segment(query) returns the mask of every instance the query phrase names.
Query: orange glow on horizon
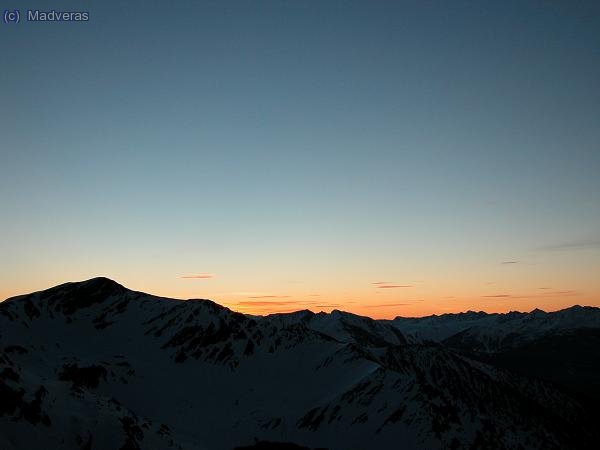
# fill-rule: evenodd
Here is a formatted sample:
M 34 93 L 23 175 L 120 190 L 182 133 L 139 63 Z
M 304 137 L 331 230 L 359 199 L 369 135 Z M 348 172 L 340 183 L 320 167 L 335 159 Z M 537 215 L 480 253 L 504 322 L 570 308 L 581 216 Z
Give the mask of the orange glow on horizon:
M 221 274 L 217 276 L 207 272 L 192 273 L 169 278 L 139 276 L 126 279 L 114 276 L 108 276 L 130 289 L 168 298 L 189 299 L 209 299 L 238 312 L 255 315 L 262 315 L 309 310 L 315 313 L 340 310 L 377 319 L 391 319 L 397 316 L 416 317 L 473 311 L 483 311 L 489 313 L 504 313 L 512 311 L 527 312 L 537 308 L 547 311 L 555 311 L 575 305 L 600 306 L 600 284 L 592 277 L 562 282 L 533 277 L 521 280 L 481 281 L 473 280 L 460 282 L 457 277 L 449 277 L 436 283 L 414 277 L 402 279 L 378 278 L 390 281 L 359 281 L 353 278 L 337 280 L 337 288 L 331 280 L 297 281 L 270 281 L 253 277 L 234 280 Z M 31 280 L 24 279 L 22 284 L 15 283 L 9 292 L 5 286 L 0 287 L 0 295 L 2 299 L 48 288 L 71 280 L 37 280 L 38 285 L 30 286 Z M 78 281 L 93 277 L 83 275 Z
M 512 311 L 528 312 L 537 308 L 549 312 L 567 308 L 575 305 L 590 306 L 600 306 L 599 298 L 580 294 L 574 291 L 552 291 L 542 294 L 510 294 L 482 295 L 478 297 L 466 297 L 462 298 L 451 296 L 430 299 L 378 302 L 362 300 L 313 301 L 301 298 L 296 299 L 285 296 L 290 299 L 286 301 L 227 301 L 217 302 L 235 311 L 246 314 L 263 315 L 282 313 L 289 313 L 302 310 L 309 310 L 315 313 L 322 312 L 328 313 L 334 310 L 340 310 L 377 319 L 392 319 L 397 316 L 410 317 L 419 317 L 471 311 L 483 311 L 489 313 L 506 313 Z

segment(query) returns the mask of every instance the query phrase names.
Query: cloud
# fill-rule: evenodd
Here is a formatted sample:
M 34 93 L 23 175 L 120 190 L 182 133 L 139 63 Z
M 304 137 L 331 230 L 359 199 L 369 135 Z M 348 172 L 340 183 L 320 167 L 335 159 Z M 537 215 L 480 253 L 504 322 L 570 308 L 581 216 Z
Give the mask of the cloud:
M 402 288 L 410 288 L 414 286 L 410 285 L 380 285 L 376 287 L 380 289 L 385 289 Z
M 537 296 L 554 296 L 552 297 L 561 296 L 576 296 L 581 295 L 580 293 L 572 290 L 568 290 L 566 291 L 558 291 L 548 292 Z
M 276 306 L 289 305 L 298 304 L 304 302 L 292 301 L 241 301 L 231 305 L 246 306 Z
M 272 298 L 276 299 L 281 298 L 290 298 L 290 296 L 288 295 L 256 295 L 254 296 L 248 296 L 248 298 L 253 299 L 267 299 Z
M 408 303 L 390 303 L 386 304 L 382 304 L 366 305 L 363 307 L 368 308 L 380 308 L 389 307 L 406 306 L 411 305 Z
M 261 310 L 261 315 L 283 314 L 298 312 L 299 310 L 298 308 L 294 308 L 292 309 L 278 309 L 274 311 L 270 310 L 269 311 L 265 310 Z
M 288 300 L 290 301 L 242 301 L 234 303 L 226 303 L 227 306 L 232 309 L 255 314 L 270 314 L 289 313 L 307 309 L 311 310 L 314 312 L 325 309 L 331 309 L 344 307 L 344 304 L 332 303 L 321 303 L 314 301 Z
M 263 292 L 222 292 L 217 294 L 218 295 L 229 295 L 234 296 L 245 297 L 265 295 Z
M 185 279 L 209 279 L 214 278 L 214 275 L 213 274 L 201 273 L 200 274 L 186 275 L 181 276 L 178 278 Z
M 379 281 L 377 282 L 373 282 L 372 285 L 379 289 L 384 289 L 403 288 L 407 288 L 414 287 L 411 285 L 405 285 L 395 284 L 395 282 L 389 281 Z
M 536 293 L 528 295 L 497 294 L 493 295 L 485 295 L 481 297 L 485 298 L 505 298 L 522 299 L 535 298 L 558 297 L 568 297 L 582 295 L 578 292 L 573 290 L 566 290 L 562 291 L 555 291 L 539 293 Z M 538 288 L 541 289 L 548 289 L 546 288 Z
M 519 261 L 504 261 L 500 264 L 515 264 L 519 263 Z
M 253 300 L 249 301 L 241 301 L 232 303 L 228 303 L 229 305 L 248 306 L 266 306 L 289 305 L 299 305 L 311 307 L 335 307 L 344 306 L 343 304 L 331 303 L 325 303 L 317 301 L 293 300 L 286 300 L 282 301 L 272 300 L 260 300 L 256 301 Z M 278 297 L 274 296 L 265 296 L 263 297 L 249 297 L 258 299 L 263 298 L 288 298 L 291 296 L 282 296 Z
M 539 250 L 548 251 L 563 251 L 582 250 L 600 248 L 600 238 L 590 238 L 564 242 L 540 247 Z

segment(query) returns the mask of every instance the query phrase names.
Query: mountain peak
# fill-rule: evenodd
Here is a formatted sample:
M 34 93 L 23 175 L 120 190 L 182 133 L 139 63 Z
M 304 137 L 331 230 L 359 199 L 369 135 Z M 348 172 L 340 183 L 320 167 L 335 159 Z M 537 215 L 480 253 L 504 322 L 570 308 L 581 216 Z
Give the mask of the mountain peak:
M 100 288 L 107 288 L 107 287 L 119 289 L 126 289 L 122 285 L 111 279 L 107 277 L 102 276 L 98 276 L 84 281 L 71 283 L 72 284 L 79 284 L 88 286 L 92 286 Z
M 577 304 L 570 307 L 564 309 L 564 311 L 580 311 L 591 307 L 587 306 L 584 306 Z
M 71 282 L 60 285 L 42 292 L 39 299 L 46 302 L 50 305 L 68 315 L 80 309 L 88 307 L 94 304 L 100 303 L 111 297 L 124 294 L 130 290 L 116 282 L 106 277 L 98 277 L 79 282 Z

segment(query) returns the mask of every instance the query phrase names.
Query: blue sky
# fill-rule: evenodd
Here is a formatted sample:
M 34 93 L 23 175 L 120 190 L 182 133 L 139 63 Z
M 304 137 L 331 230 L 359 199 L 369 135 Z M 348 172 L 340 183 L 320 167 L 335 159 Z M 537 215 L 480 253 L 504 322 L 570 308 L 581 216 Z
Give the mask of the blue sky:
M 0 47 L 2 51 L 0 183 L 2 272 L 0 282 L 3 297 L 69 280 L 105 274 L 135 288 L 175 296 L 204 296 L 235 305 L 237 291 L 302 299 L 314 291 L 345 306 L 372 302 L 372 282 L 386 280 L 418 286 L 419 291 L 390 293 L 385 302 L 420 302 L 410 312 L 473 308 L 519 308 L 519 303 L 499 305 L 484 299 L 499 292 L 534 292 L 546 280 L 556 283 L 556 292 L 573 292 L 582 299 L 543 299 L 549 309 L 564 301 L 597 302 L 600 287 L 596 275 L 600 266 L 600 6 L 595 2 L 571 4 L 540 2 L 199 2 L 130 2 L 79 3 L 91 12 L 88 23 L 24 23 L 0 26 Z M 74 10 L 74 2 L 38 2 L 36 7 Z M 214 278 L 191 283 L 178 277 L 192 273 L 212 273 Z M 458 306 L 442 299 L 450 295 L 463 299 Z M 22 9 L 37 2 L 6 2 Z M 507 274 L 506 260 L 517 261 Z

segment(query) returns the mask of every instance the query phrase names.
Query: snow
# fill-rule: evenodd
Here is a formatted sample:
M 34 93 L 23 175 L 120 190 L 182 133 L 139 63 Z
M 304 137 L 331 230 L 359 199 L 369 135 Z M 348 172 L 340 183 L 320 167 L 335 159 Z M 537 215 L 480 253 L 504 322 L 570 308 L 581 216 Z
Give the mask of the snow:
M 378 321 L 340 311 L 315 314 L 307 311 L 249 318 L 207 300 L 184 301 L 162 298 L 128 290 L 109 279 L 99 278 L 80 283 L 70 283 L 26 296 L 20 296 L 0 304 L 0 372 L 9 368 L 18 374 L 18 381 L 0 377 L 1 384 L 12 392 L 24 391 L 23 402 L 13 411 L 0 412 L 0 448 L 82 448 L 90 438 L 93 448 L 121 448 L 126 441 L 134 448 L 172 448 L 224 450 L 254 442 L 254 438 L 335 449 L 398 448 L 446 448 L 455 437 L 468 448 L 482 429 L 480 399 L 486 398 L 486 406 L 494 415 L 499 433 L 478 438 L 516 443 L 526 437 L 540 444 L 549 435 L 565 446 L 566 417 L 578 417 L 578 405 L 570 404 L 559 392 L 502 372 L 434 346 L 406 341 L 405 333 L 424 339 L 444 339 L 464 330 L 489 330 L 490 336 L 515 331 L 534 333 L 584 324 L 598 325 L 597 312 L 578 308 L 559 313 L 508 316 L 473 314 L 387 321 Z M 556 419 L 551 423 L 541 420 L 533 427 L 526 427 L 527 420 L 517 413 L 520 402 L 534 402 Z M 27 419 L 22 413 L 42 385 L 48 392 L 40 403 L 40 412 L 48 416 L 52 426 Z M 79 368 L 101 367 L 107 374 L 89 382 L 66 379 L 64 368 L 68 363 Z M 25 354 L 9 348 L 16 344 L 26 349 Z

